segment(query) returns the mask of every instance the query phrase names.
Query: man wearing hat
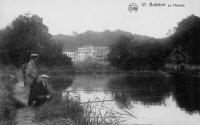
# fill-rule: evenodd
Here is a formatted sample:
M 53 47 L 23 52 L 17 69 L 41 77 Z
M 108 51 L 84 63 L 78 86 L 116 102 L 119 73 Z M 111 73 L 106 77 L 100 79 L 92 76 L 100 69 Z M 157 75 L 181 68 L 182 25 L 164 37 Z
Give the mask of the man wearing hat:
M 25 86 L 27 95 L 29 96 L 28 101 L 28 105 L 30 105 L 33 103 L 32 99 L 33 101 L 32 96 L 33 98 L 32 94 L 32 90 L 35 83 L 36 81 L 37 83 L 38 75 L 37 69 L 36 67 L 36 63 L 38 59 L 38 54 L 31 54 L 30 56 L 30 60 L 27 65 L 26 72 L 26 81 Z
M 51 98 L 49 88 L 48 90 L 47 84 L 48 86 L 48 82 L 49 76 L 44 74 L 40 76 L 37 83 L 34 85 L 33 92 L 33 101 L 35 102 L 34 105 L 37 106 L 38 106 L 44 103 Z

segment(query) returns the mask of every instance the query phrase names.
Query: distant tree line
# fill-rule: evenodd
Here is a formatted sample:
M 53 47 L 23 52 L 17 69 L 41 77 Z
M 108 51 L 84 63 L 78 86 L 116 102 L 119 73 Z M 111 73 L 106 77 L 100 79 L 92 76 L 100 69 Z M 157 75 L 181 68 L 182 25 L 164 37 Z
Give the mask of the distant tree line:
M 63 48 L 63 44 L 52 39 L 52 35 L 48 33 L 48 28 L 47 26 L 43 24 L 43 22 L 42 18 L 36 15 L 32 15 L 32 16 L 25 14 L 27 15 L 21 15 L 18 17 L 9 25 L 4 29 L 0 30 L 0 63 L 7 64 L 13 64 L 17 66 L 21 66 L 22 64 L 27 62 L 31 53 L 38 53 L 39 57 L 39 64 L 44 65 L 50 66 L 55 65 L 71 65 L 71 59 L 68 57 L 62 54 Z
M 73 35 L 62 35 L 64 34 L 53 35 L 53 39 L 60 41 L 64 43 L 64 48 L 69 51 L 73 51 L 77 50 L 78 47 L 83 46 L 91 45 L 96 46 L 109 46 L 115 43 L 120 37 L 126 35 L 124 36 L 130 35 L 134 36 L 136 40 L 137 39 L 142 40 L 148 38 L 148 36 L 144 36 L 130 33 L 130 32 L 123 31 L 121 30 L 117 30 L 113 31 L 107 30 L 100 32 L 92 31 L 90 30 L 82 33 L 78 33 L 74 32 Z
M 111 65 L 124 70 L 157 70 L 163 67 L 173 49 L 178 48 L 179 48 L 184 52 L 192 58 L 189 61 L 190 64 L 199 65 L 200 63 L 200 18 L 196 16 L 192 15 L 187 18 L 182 20 L 178 25 L 178 26 L 173 34 L 167 38 L 159 39 L 150 38 L 146 37 L 147 38 L 142 40 L 138 39 L 137 38 L 136 40 L 134 36 L 123 36 L 118 39 L 115 43 L 110 46 L 111 50 L 108 56 L 108 59 Z

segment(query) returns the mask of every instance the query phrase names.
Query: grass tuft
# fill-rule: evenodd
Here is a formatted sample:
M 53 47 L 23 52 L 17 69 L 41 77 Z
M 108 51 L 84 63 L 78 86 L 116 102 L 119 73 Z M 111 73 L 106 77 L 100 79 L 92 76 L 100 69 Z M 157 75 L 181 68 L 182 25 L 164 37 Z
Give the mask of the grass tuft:
M 52 99 L 39 107 L 35 110 L 36 116 L 37 117 L 35 117 L 37 121 L 42 121 L 47 120 L 54 121 L 54 120 L 59 118 L 70 119 L 73 121 L 76 121 L 78 119 L 82 119 L 82 118 L 84 111 L 83 107 L 80 106 L 79 103 L 72 101 L 67 98 L 63 99 L 60 92 L 56 92 L 55 94 L 54 92 Z

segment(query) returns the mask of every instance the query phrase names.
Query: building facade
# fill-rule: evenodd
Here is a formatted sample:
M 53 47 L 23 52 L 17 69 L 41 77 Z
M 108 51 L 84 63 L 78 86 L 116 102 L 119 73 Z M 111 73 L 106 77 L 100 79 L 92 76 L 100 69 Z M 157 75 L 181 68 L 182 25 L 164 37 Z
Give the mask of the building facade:
M 88 46 L 82 46 L 84 47 L 80 47 L 76 50 L 78 51 L 73 52 L 69 52 L 67 51 L 62 54 L 65 54 L 72 59 L 72 61 L 76 63 L 77 62 L 82 62 L 86 61 L 90 62 L 105 63 L 107 62 L 107 56 L 110 50 L 109 51 L 109 47 L 104 47 Z
M 62 53 L 64 54 L 71 58 L 71 59 L 73 63 L 76 59 L 76 53 L 74 52 L 69 52 L 67 51 Z

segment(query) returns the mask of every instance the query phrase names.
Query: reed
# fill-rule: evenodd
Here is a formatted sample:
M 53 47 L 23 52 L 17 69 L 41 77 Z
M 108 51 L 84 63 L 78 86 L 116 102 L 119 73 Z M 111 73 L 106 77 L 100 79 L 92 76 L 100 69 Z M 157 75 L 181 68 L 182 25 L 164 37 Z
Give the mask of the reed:
M 59 124 L 66 125 L 115 125 L 119 125 L 126 121 L 127 117 L 136 117 L 130 113 L 129 112 L 124 110 L 121 112 L 114 111 L 114 110 L 108 107 L 106 107 L 106 100 L 102 100 L 101 102 L 96 103 L 92 106 L 90 101 L 82 103 L 81 102 L 79 96 L 75 96 L 71 97 L 67 96 L 60 96 L 63 95 L 59 92 L 55 93 L 54 94 L 52 100 L 44 104 L 36 109 L 36 119 L 38 122 L 42 122 L 46 124 L 54 123 L 56 125 L 61 125 Z
M 68 99 L 67 98 L 63 100 L 63 99 L 60 92 L 56 92 L 55 94 L 54 92 L 52 99 L 39 107 L 35 109 L 36 118 L 35 116 L 36 121 L 40 121 L 38 122 L 45 121 L 43 122 L 51 121 L 51 122 L 61 118 L 66 120 L 73 122 L 77 120 L 77 119 L 81 120 L 83 119 L 82 115 L 83 117 L 84 110 L 79 103 L 72 101 Z

